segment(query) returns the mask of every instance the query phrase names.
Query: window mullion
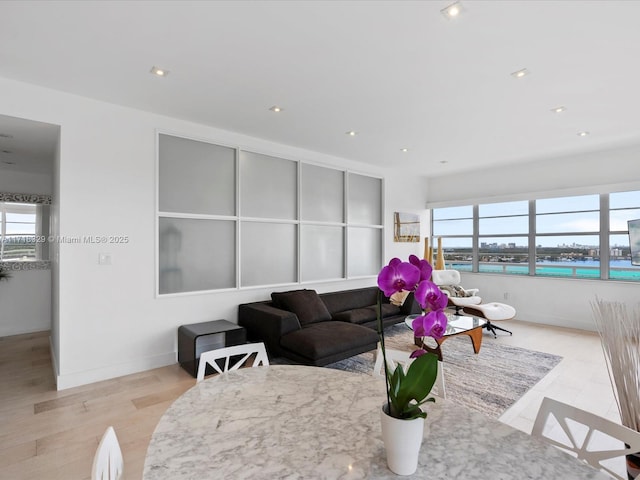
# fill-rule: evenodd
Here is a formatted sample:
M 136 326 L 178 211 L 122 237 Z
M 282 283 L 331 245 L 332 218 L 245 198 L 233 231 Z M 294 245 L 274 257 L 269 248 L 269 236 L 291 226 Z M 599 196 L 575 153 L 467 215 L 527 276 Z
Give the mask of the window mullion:
M 610 262 L 609 229 L 610 231 L 609 198 L 609 194 L 600 194 L 600 250 L 599 254 L 600 262 L 600 278 L 606 280 L 610 278 L 609 270 Z
M 472 272 L 479 272 L 479 205 L 475 204 L 473 207 L 473 227 L 472 250 Z
M 536 205 L 535 200 L 530 200 L 529 203 L 529 235 L 528 233 L 529 246 L 528 250 L 529 254 L 529 276 L 535 276 L 536 270 L 536 238 L 537 234 L 536 229 Z

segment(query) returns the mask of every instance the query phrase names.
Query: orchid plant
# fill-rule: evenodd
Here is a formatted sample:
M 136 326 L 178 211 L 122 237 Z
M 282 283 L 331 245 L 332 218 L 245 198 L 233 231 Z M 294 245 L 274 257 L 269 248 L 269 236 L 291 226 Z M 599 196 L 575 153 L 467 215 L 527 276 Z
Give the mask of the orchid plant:
M 431 281 L 432 265 L 412 254 L 406 263 L 394 257 L 378 274 L 378 287 L 385 296 L 390 297 L 395 294 L 405 292 L 413 293 L 415 299 L 422 308 L 422 314 L 413 320 L 412 326 L 416 337 L 431 337 L 440 340 L 446 331 L 447 321 L 444 309 L 447 305 L 447 296 Z M 394 418 L 405 419 L 426 418 L 427 414 L 419 408 L 423 403 L 436 401 L 431 397 L 427 398 L 436 380 L 438 365 L 438 357 L 422 348 L 413 351 L 410 357 L 415 359 L 405 373 L 402 365 L 398 365 L 394 371 L 390 371 L 386 359 L 381 309 L 381 298 L 379 293 L 378 308 L 378 330 L 385 371 L 387 396 L 387 413 Z

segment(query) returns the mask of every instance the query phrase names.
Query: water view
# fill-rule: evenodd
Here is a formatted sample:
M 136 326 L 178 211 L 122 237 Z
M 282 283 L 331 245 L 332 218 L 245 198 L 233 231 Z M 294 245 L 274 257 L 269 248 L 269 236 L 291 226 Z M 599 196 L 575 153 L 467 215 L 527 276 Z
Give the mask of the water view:
M 600 262 L 596 260 L 562 261 L 540 261 L 536 263 L 535 275 L 540 276 L 567 277 L 600 279 Z M 640 281 L 640 267 L 632 266 L 630 260 L 610 260 L 609 278 L 613 280 L 619 280 Z M 529 265 L 522 263 L 479 262 L 479 273 L 499 273 L 529 275 Z M 447 263 L 447 268 L 463 271 L 472 271 L 472 266 L 470 262 L 457 262 Z

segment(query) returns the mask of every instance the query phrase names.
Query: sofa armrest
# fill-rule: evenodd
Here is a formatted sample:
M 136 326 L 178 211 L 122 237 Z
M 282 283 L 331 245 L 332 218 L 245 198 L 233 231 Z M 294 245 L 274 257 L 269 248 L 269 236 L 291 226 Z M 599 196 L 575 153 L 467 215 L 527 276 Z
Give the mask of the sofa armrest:
M 271 356 L 281 356 L 280 338 L 286 334 L 301 329 L 300 323 L 297 317 L 294 313 L 284 310 L 276 308 L 267 303 L 257 302 L 258 303 L 243 304 L 239 305 L 238 324 L 246 329 L 250 340 L 264 342 L 267 349 Z

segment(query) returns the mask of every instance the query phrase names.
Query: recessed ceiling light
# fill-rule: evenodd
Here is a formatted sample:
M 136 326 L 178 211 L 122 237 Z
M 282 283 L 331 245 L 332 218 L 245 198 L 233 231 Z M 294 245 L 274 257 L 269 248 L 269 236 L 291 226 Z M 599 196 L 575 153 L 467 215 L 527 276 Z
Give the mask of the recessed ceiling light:
M 408 148 L 401 148 L 401 152 L 405 152 L 404 153 L 408 152 Z
M 463 10 L 462 6 L 460 2 L 456 2 L 442 9 L 441 12 L 446 18 L 451 19 L 458 17 L 462 12 Z
M 580 131 L 582 132 L 578 132 L 577 135 L 581 137 L 585 137 L 589 135 L 590 133 L 587 131 Z
M 526 68 L 523 68 L 510 74 L 515 78 L 522 78 L 530 74 L 530 70 L 529 72 Z
M 352 137 L 357 135 L 357 132 L 353 131 L 349 131 L 345 132 L 346 134 L 347 135 L 352 136 Z
M 153 66 L 150 71 L 150 73 L 160 77 L 166 77 L 169 73 L 169 71 L 165 69 L 159 67 Z
M 284 110 L 280 107 L 275 105 L 271 107 L 270 106 L 269 110 L 276 113 L 282 112 Z
M 559 106 L 552 109 L 551 110 L 552 112 L 557 113 L 561 113 L 565 111 L 566 111 L 566 107 L 562 106 Z
M 446 160 L 442 160 L 438 163 L 442 164 L 446 164 L 449 162 Z

